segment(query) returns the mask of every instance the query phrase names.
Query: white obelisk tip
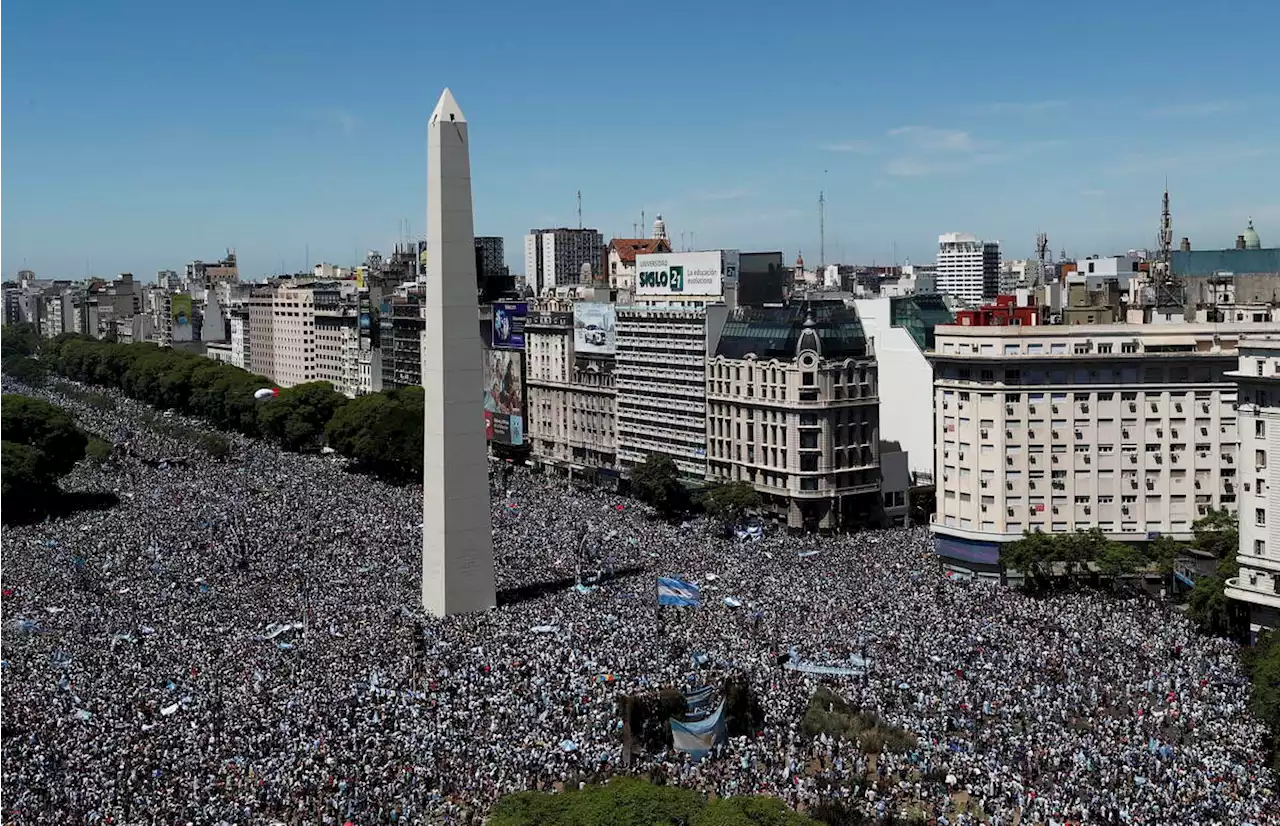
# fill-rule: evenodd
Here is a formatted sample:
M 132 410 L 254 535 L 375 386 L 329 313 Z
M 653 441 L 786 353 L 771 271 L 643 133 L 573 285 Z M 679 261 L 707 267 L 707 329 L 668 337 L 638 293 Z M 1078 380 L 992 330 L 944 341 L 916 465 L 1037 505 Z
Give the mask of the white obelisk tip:
M 458 122 L 465 123 L 466 119 L 453 96 L 449 88 L 445 88 L 440 97 L 430 119 L 433 124 L 438 120 L 446 122 Z

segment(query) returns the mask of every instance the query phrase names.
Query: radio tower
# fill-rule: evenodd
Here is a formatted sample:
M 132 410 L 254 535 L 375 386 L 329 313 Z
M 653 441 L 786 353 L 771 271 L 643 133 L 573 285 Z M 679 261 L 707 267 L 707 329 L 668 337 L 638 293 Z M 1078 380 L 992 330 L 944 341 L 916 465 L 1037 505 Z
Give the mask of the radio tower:
M 1157 238 L 1157 257 L 1152 270 L 1152 279 L 1154 290 L 1155 306 L 1159 309 L 1184 307 L 1184 295 L 1179 279 L 1172 273 L 1171 260 L 1173 233 L 1172 229 L 1169 192 L 1167 182 L 1163 196 L 1160 226 Z
M 1039 284 L 1048 283 L 1049 279 L 1048 266 L 1048 260 L 1050 255 L 1047 234 L 1043 233 L 1037 233 L 1036 240 L 1036 252 L 1039 263 Z
M 819 205 L 820 255 L 820 272 L 825 272 L 825 199 L 824 192 L 820 190 Z

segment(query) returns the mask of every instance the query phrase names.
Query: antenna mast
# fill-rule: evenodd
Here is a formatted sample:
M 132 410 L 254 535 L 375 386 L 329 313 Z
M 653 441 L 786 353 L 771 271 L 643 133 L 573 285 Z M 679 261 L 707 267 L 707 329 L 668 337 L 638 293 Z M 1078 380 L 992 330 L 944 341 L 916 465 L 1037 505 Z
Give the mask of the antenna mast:
M 819 219 L 820 241 L 820 270 L 825 270 L 825 196 L 823 191 L 820 191 L 819 204 Z
M 582 200 L 581 191 L 577 190 L 577 206 L 578 228 L 580 231 L 583 227 L 582 218 Z
M 1161 309 L 1183 307 L 1185 298 L 1180 281 L 1172 272 L 1171 260 L 1173 233 L 1172 228 L 1169 191 L 1166 180 L 1166 185 L 1162 200 L 1162 207 L 1160 227 L 1157 239 L 1157 259 L 1152 275 L 1156 307 Z

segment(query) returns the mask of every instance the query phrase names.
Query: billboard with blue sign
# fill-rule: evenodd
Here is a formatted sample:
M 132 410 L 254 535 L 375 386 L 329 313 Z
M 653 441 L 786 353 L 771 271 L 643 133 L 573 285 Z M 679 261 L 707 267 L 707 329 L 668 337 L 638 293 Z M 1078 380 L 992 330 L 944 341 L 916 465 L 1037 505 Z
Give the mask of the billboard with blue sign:
M 492 305 L 492 329 L 491 346 L 496 349 L 504 349 L 523 350 L 525 346 L 524 330 L 528 311 L 527 302 L 499 302 Z

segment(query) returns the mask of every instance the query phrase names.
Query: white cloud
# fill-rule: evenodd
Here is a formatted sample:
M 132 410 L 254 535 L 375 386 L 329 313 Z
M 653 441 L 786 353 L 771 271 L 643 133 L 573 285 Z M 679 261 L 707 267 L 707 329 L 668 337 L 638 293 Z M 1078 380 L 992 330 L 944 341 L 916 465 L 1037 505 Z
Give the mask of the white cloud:
M 972 136 L 966 131 L 954 129 L 942 129 L 918 126 L 903 126 L 888 131 L 888 136 L 900 138 L 910 143 L 919 150 L 935 152 L 971 152 L 976 150 L 977 146 Z
M 1146 113 L 1149 117 L 1160 118 L 1204 118 L 1229 112 L 1238 111 L 1246 107 L 1243 102 L 1231 100 L 1217 100 L 1174 104 L 1158 107 L 1150 110 Z
M 856 154 L 871 154 L 875 151 L 875 147 L 871 142 L 862 140 L 849 140 L 823 146 L 824 150 L 830 152 Z

